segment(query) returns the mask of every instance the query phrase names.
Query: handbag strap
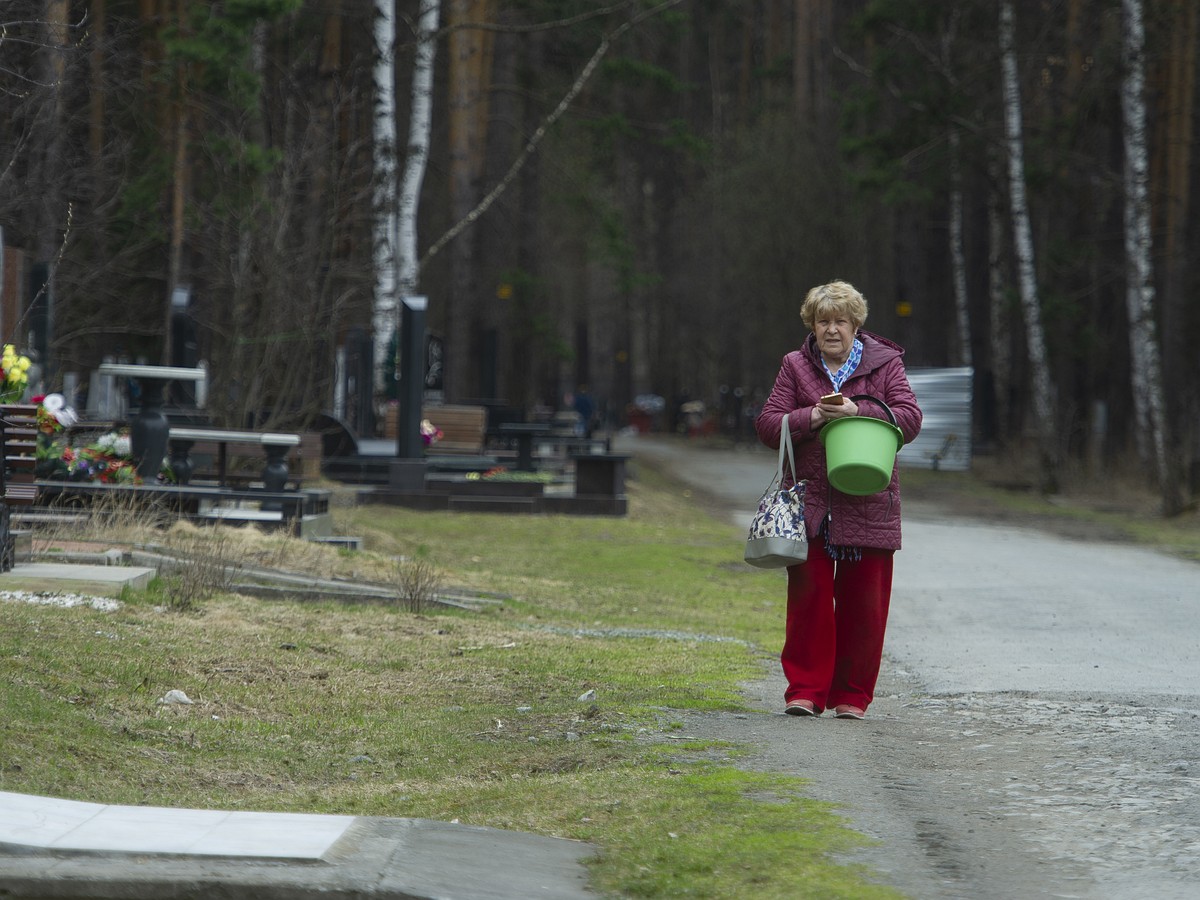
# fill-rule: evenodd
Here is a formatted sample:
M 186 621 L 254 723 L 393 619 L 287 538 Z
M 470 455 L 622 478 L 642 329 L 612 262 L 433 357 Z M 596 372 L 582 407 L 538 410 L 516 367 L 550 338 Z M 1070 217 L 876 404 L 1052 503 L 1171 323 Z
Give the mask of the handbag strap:
M 781 430 L 778 462 L 776 476 L 776 481 L 782 486 L 784 473 L 785 459 L 791 470 L 793 483 L 797 482 L 795 467 L 794 451 L 788 421 L 788 415 L 784 414 L 781 423 Z

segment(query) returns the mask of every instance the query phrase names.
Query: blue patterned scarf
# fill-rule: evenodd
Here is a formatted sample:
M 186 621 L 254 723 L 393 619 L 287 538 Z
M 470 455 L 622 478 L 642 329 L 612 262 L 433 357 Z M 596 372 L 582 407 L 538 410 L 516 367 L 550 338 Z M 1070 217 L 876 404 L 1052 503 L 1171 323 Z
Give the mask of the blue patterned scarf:
M 830 378 L 835 391 L 840 391 L 843 384 L 853 373 L 861 361 L 863 350 L 863 343 L 855 336 L 850 353 L 846 361 L 836 372 L 831 372 L 822 357 L 822 364 Z

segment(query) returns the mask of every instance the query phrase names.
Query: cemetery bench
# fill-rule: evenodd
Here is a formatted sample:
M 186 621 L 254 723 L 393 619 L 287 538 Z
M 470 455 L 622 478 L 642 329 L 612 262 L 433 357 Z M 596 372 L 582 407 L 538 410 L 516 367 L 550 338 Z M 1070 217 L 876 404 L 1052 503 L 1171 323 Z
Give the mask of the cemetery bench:
M 517 456 L 516 469 L 520 471 L 533 471 L 535 467 L 533 461 L 533 450 L 534 442 L 542 439 L 551 434 L 553 427 L 545 423 L 504 423 L 499 429 L 502 436 L 515 440 L 517 447 Z
M 586 437 L 573 434 L 565 434 L 558 431 L 553 432 L 535 439 L 539 454 L 556 456 L 561 459 L 570 459 L 582 455 L 601 454 L 608 453 L 611 449 L 609 439 L 605 436 Z
M 198 444 L 216 448 L 216 479 L 219 487 L 229 486 L 229 445 L 261 447 L 265 454 L 265 464 L 261 474 L 264 490 L 271 492 L 281 492 L 287 487 L 290 477 L 287 455 L 289 451 L 300 446 L 302 438 L 297 434 L 196 427 L 171 426 L 169 430 L 170 463 L 178 485 L 188 485 L 195 468 L 190 454 Z
M 11 527 L 11 506 L 31 506 L 39 500 L 35 473 L 38 430 L 37 421 L 37 406 L 30 404 L 0 404 L 0 444 L 2 444 L 3 462 L 0 466 L 0 572 L 12 570 L 16 556 L 16 540 Z
M 426 446 L 426 455 L 476 456 L 483 455 L 487 429 L 487 407 L 470 405 L 423 406 L 422 419 L 428 421 L 444 433 L 441 439 Z
M 565 431 L 548 423 L 534 422 L 504 423 L 498 426 L 497 432 L 500 437 L 516 444 L 517 455 L 515 467 L 518 471 L 535 471 L 538 467 L 538 463 L 563 466 L 572 458 L 582 455 L 602 454 L 608 452 L 609 446 L 607 438 L 578 436 L 572 431 Z
M 206 377 L 205 369 L 133 364 L 103 363 L 97 369 L 98 375 L 119 378 L 131 378 L 137 380 L 141 390 L 139 413 L 129 422 L 132 451 L 138 474 L 147 479 L 157 476 L 162 460 L 166 453 L 168 421 L 163 409 L 163 392 L 166 385 L 173 381 L 202 382 Z

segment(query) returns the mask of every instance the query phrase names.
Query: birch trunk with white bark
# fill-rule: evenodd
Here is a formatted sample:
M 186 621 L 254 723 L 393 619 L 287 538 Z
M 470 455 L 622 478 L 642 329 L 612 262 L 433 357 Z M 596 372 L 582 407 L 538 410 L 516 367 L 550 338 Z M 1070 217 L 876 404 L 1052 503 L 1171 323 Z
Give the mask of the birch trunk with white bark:
M 397 154 L 394 87 L 395 22 L 393 0 L 376 0 L 376 39 L 379 55 L 375 72 L 377 103 L 375 118 L 376 163 L 381 178 L 377 193 L 376 250 L 376 279 L 373 314 L 376 390 L 382 390 L 388 373 L 395 373 L 396 359 L 386 359 L 388 345 L 398 326 L 399 298 L 416 295 L 419 285 L 419 260 L 417 254 L 417 214 L 430 143 L 432 99 L 437 30 L 440 14 L 440 0 L 423 0 L 420 8 L 412 84 L 412 102 L 404 166 L 397 183 L 395 158 Z
M 1000 43 L 1007 149 L 1008 153 L 1010 202 L 1020 295 L 1024 319 L 1028 359 L 1032 381 L 1033 405 L 1039 453 L 1041 458 L 1041 486 L 1045 492 L 1057 491 L 1057 464 L 1058 452 L 1053 433 L 1053 405 L 1036 277 L 1034 253 L 1025 183 L 1021 100 L 1015 51 L 1013 6 L 1010 0 L 1002 0 L 1000 7 Z
M 419 286 L 420 259 L 417 252 L 417 216 L 420 194 L 428 160 L 431 132 L 436 41 L 441 5 L 440 0 L 423 0 L 418 23 L 418 38 L 414 68 L 409 135 L 404 164 L 400 179 L 396 210 L 397 256 L 397 287 L 400 296 L 414 296 Z
M 395 21 L 394 0 L 376 0 L 374 33 L 377 54 L 374 69 L 375 105 L 373 123 L 373 143 L 375 178 L 374 213 L 374 271 L 373 316 L 375 390 L 382 393 L 389 378 L 394 376 L 394 361 L 386 359 L 388 345 L 396 326 L 396 148 L 396 113 L 394 84 Z
M 1173 515 L 1182 509 L 1181 487 L 1169 468 L 1164 408 L 1161 357 L 1155 326 L 1155 291 L 1152 255 L 1151 213 L 1148 188 L 1149 166 L 1146 126 L 1144 32 L 1142 0 L 1122 0 L 1124 27 L 1123 57 L 1124 71 L 1121 96 L 1125 158 L 1124 172 L 1125 192 L 1124 225 L 1127 276 L 1126 296 L 1132 366 L 1131 371 L 1138 453 L 1144 464 L 1153 462 L 1166 512 Z

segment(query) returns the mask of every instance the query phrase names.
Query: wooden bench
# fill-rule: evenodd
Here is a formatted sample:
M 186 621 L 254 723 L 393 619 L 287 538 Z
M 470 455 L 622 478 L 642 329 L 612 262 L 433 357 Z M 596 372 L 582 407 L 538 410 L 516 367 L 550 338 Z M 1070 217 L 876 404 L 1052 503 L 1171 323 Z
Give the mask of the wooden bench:
M 190 457 L 197 444 L 207 444 L 216 449 L 217 459 L 216 478 L 219 486 L 226 487 L 230 478 L 228 448 L 230 444 L 262 447 L 265 453 L 266 461 L 260 477 L 267 492 L 279 492 L 285 489 L 289 479 L 288 452 L 301 445 L 301 436 L 296 434 L 193 427 L 171 426 L 169 432 L 170 464 L 178 484 L 187 486 L 194 472 L 194 465 Z
M 426 455 L 437 455 L 478 456 L 483 455 L 487 429 L 487 407 L 468 405 L 439 405 L 422 407 L 422 419 L 428 421 L 444 433 L 441 439 L 426 446 Z
M 35 468 L 38 431 L 36 405 L 16 404 L 0 404 L 0 427 L 3 433 L 4 463 L 0 484 L 3 488 L 3 499 L 5 503 L 16 505 L 31 505 L 36 499 Z
M 35 472 L 38 431 L 36 404 L 0 404 L 0 441 L 3 453 L 3 463 L 0 467 L 0 571 L 10 571 L 15 563 L 16 543 L 12 532 L 10 506 L 31 506 L 38 501 L 38 489 Z

